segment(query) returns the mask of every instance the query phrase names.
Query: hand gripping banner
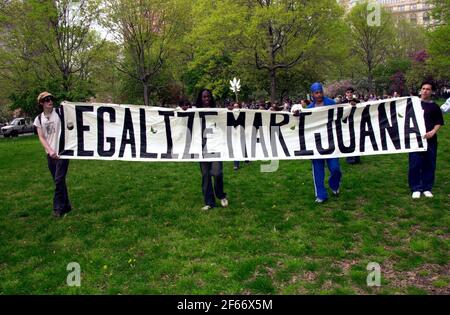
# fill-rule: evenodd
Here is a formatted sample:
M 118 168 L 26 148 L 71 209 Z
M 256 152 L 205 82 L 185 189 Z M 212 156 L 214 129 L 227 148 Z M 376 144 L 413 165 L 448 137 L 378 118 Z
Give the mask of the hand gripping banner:
M 427 150 L 427 142 L 423 137 L 426 131 L 420 99 L 415 96 L 362 103 L 352 106 L 348 104 L 318 107 L 313 109 L 303 109 L 297 117 L 289 112 L 239 109 L 232 111 L 220 108 L 176 110 L 170 108 L 111 104 L 63 102 L 61 112 L 62 126 L 59 149 L 61 158 L 82 159 L 144 161 L 211 161 L 260 160 L 314 159 L 423 151 Z

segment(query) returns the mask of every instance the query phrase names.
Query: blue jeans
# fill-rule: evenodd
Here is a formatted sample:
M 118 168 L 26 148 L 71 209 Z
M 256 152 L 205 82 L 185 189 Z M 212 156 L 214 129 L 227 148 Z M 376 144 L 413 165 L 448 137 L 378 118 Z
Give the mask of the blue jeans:
M 49 169 L 55 184 L 55 188 L 53 202 L 53 207 L 54 211 L 67 212 L 71 210 L 71 206 L 68 194 L 66 183 L 66 176 L 68 169 L 69 164 L 69 160 L 65 159 L 54 159 L 47 155 L 48 167 Z
M 205 204 L 215 208 L 215 196 L 219 199 L 224 199 L 226 196 L 223 189 L 223 162 L 200 162 L 200 166 L 202 175 L 202 190 Z M 213 189 L 212 178 L 210 177 L 214 177 L 214 187 Z
M 315 194 L 317 198 L 324 200 L 328 199 L 328 194 L 324 184 L 325 176 L 325 163 L 326 163 L 330 172 L 329 183 L 330 188 L 334 191 L 337 191 L 339 188 L 342 175 L 338 158 L 332 158 L 330 159 L 320 159 L 312 160 L 313 175 L 313 179 L 315 188 Z
M 431 191 L 434 184 L 436 164 L 437 152 L 437 140 L 432 142 L 428 142 L 428 147 L 427 151 L 423 152 L 413 152 L 409 154 L 409 166 L 408 179 L 410 188 L 412 192 L 417 191 L 423 192 L 424 191 Z

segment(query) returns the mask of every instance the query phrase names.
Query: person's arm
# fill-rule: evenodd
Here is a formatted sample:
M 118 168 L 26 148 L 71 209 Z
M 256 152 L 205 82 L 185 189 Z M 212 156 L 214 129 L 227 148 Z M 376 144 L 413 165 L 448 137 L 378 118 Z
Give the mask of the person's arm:
M 42 129 L 41 127 L 36 127 L 39 139 L 42 145 L 45 149 L 48 154 L 49 154 L 51 158 L 55 158 L 53 159 L 59 158 L 56 152 L 51 148 L 43 134 Z
M 437 124 L 439 125 L 435 125 L 433 129 L 425 134 L 424 137 L 425 139 L 429 139 L 433 137 L 438 131 L 440 129 L 441 125 Z

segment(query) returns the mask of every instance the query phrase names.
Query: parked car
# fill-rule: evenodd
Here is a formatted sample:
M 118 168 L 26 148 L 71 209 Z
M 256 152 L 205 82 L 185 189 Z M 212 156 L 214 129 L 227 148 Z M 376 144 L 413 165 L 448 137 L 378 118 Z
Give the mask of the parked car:
M 10 124 L 5 126 L 1 128 L 2 134 L 6 137 L 16 137 L 20 134 L 29 133 L 33 133 L 34 131 L 34 127 L 31 118 L 27 117 L 23 118 L 16 118 L 11 121 Z

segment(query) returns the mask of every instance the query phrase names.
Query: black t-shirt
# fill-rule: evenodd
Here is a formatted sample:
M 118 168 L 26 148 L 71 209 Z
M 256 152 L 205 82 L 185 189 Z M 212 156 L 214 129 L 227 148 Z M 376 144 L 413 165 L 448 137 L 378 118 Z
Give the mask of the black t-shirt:
M 444 125 L 444 121 L 441 109 L 440 108 L 436 103 L 432 101 L 430 102 L 421 101 L 422 108 L 424 111 L 424 119 L 426 128 L 426 132 L 427 132 L 431 131 L 434 127 L 436 125 Z M 432 138 L 427 141 L 437 141 L 437 135 L 436 135 Z

